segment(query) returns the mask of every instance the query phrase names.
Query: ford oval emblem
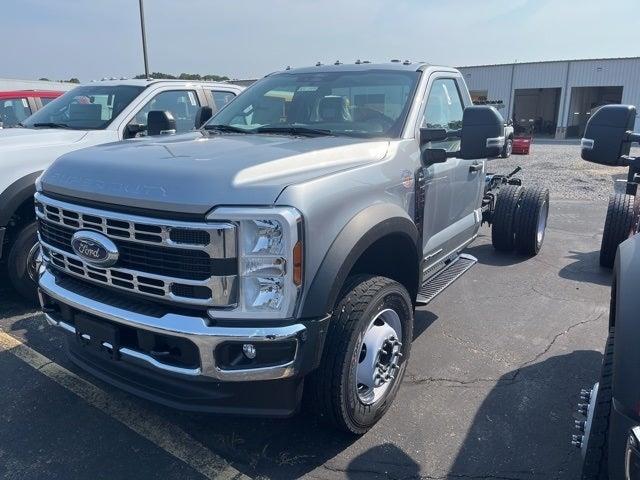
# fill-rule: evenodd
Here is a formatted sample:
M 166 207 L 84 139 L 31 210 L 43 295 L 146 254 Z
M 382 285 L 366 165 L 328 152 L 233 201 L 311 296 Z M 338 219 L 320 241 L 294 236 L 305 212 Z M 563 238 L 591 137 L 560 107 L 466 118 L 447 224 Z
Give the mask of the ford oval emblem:
M 97 232 L 86 230 L 79 230 L 72 236 L 71 243 L 73 250 L 81 260 L 92 265 L 102 267 L 109 267 L 115 264 L 119 255 L 117 247 L 114 242 L 104 235 Z

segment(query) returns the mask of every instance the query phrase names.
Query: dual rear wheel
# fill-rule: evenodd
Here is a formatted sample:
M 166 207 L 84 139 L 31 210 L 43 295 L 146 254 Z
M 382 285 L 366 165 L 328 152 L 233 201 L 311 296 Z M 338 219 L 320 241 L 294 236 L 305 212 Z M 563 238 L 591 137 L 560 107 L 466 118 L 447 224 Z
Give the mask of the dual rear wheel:
M 632 235 L 635 227 L 634 222 L 634 218 L 640 216 L 640 211 L 634 215 L 634 196 L 625 194 L 615 194 L 610 196 L 607 211 L 599 258 L 601 266 L 607 268 L 613 267 L 618 246 L 631 235 Z M 638 205 L 635 209 L 638 210 Z
M 515 249 L 518 253 L 528 256 L 534 256 L 538 254 L 544 241 L 549 211 L 549 194 L 548 189 L 537 187 L 525 187 L 518 185 L 505 185 L 500 190 L 497 197 L 492 222 L 492 242 L 495 249 L 501 251 L 508 252 Z

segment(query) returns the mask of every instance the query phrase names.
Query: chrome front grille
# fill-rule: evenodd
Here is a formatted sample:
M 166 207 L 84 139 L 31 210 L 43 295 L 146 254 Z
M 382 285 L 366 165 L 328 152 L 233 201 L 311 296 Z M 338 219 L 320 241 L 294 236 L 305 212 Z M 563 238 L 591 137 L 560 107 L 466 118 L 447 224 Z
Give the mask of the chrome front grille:
M 37 215 L 39 223 L 39 237 L 42 245 L 45 262 L 55 269 L 91 282 L 137 293 L 148 297 L 192 305 L 223 308 L 236 305 L 237 291 L 236 229 L 233 223 L 202 223 L 165 220 L 118 213 L 71 204 L 50 198 L 38 192 L 35 198 Z M 120 256 L 116 264 L 109 268 L 97 267 L 86 262 L 74 253 L 71 243 L 71 238 L 77 230 L 91 230 L 100 232 L 108 237 L 117 245 Z

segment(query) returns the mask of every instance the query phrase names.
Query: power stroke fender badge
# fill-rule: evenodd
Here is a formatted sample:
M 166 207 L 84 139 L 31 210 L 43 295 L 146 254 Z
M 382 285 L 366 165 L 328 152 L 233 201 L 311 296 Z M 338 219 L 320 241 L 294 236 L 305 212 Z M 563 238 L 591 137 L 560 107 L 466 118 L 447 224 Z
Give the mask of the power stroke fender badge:
M 97 232 L 85 230 L 80 230 L 73 235 L 71 241 L 71 245 L 75 253 L 84 261 L 92 265 L 102 267 L 109 267 L 115 264 L 118 258 L 119 254 L 117 247 L 109 238 L 104 235 Z

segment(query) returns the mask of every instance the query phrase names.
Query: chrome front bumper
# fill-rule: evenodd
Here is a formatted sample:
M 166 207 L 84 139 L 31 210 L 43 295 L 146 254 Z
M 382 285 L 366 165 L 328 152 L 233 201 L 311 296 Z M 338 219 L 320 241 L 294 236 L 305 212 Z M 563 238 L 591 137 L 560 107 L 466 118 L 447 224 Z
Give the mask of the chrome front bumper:
M 56 277 L 47 269 L 42 268 L 39 285 L 41 291 L 40 300 L 44 308 L 46 301 L 43 294 L 74 309 L 112 322 L 155 333 L 188 339 L 196 345 L 200 359 L 200 368 L 185 368 L 160 362 L 148 354 L 127 348 L 119 348 L 118 353 L 122 361 L 134 363 L 168 374 L 186 378 L 201 377 L 219 381 L 238 382 L 281 379 L 297 376 L 302 362 L 301 343 L 306 335 L 306 326 L 299 324 L 278 327 L 230 327 L 208 326 L 208 318 L 170 313 L 158 317 L 136 312 L 89 298 L 62 286 L 56 281 Z M 286 341 L 296 340 L 296 348 L 293 360 L 287 363 L 268 367 L 230 370 L 221 368 L 216 363 L 214 352 L 217 346 L 224 342 L 260 343 Z M 48 323 L 67 332 L 75 334 L 75 327 L 45 312 Z M 110 344 L 102 344 L 105 349 L 113 349 Z

